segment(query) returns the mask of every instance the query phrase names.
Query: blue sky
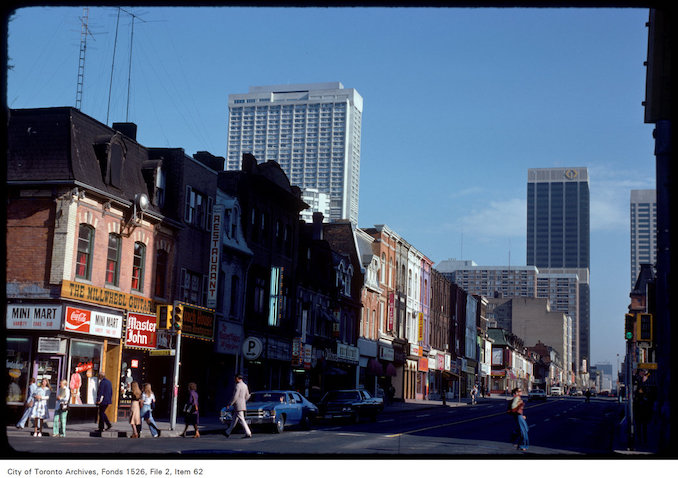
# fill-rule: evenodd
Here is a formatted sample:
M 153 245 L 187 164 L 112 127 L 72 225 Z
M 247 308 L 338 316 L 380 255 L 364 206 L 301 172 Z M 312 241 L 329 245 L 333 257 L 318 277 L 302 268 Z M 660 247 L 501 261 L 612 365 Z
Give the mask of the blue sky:
M 644 9 L 348 8 L 128 8 L 135 16 L 130 70 L 131 15 L 121 13 L 115 50 L 117 8 L 90 8 L 82 111 L 104 123 L 131 121 L 138 124 L 138 142 L 147 146 L 184 148 L 189 155 L 201 149 L 225 157 L 228 93 L 247 93 L 249 86 L 336 81 L 359 92 L 364 99 L 359 226 L 387 224 L 435 262 L 450 258 L 471 259 L 481 265 L 525 265 L 526 187 L 528 167 L 589 167 L 591 194 L 591 328 L 592 361 L 616 363 L 616 354 L 624 354 L 623 317 L 629 302 L 629 190 L 655 188 L 652 126 L 643 123 L 648 12 Z M 82 8 L 22 8 L 9 18 L 7 102 L 10 108 L 75 106 Z

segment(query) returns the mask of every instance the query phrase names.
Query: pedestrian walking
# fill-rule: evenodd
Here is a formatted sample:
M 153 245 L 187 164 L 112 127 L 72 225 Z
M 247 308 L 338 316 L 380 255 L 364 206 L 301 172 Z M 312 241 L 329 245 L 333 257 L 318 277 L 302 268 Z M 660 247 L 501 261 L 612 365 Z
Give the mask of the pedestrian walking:
M 639 386 L 634 397 L 633 407 L 637 441 L 638 444 L 647 444 L 647 427 L 652 415 L 652 404 L 649 396 L 644 387 Z
M 198 404 L 199 400 L 196 383 L 192 382 L 188 384 L 189 398 L 183 409 L 184 414 L 185 428 L 181 436 L 186 438 L 186 434 L 189 424 L 193 426 L 195 430 L 194 438 L 199 438 L 200 434 L 198 429 L 199 415 L 199 406 Z
M 161 433 L 153 417 L 153 412 L 156 400 L 150 383 L 146 383 L 144 386 L 144 390 L 142 394 L 142 399 L 141 418 L 145 420 L 150 430 L 153 437 L 159 437 Z
M 239 374 L 235 376 L 235 383 L 236 383 L 233 395 L 228 405 L 233 408 L 233 412 L 231 424 L 225 432 L 227 439 L 238 422 L 240 422 L 245 432 L 245 436 L 242 438 L 251 438 L 252 434 L 245 419 L 246 405 L 246 401 L 251 397 L 247 385 L 242 381 L 242 376 Z
M 68 385 L 68 381 L 64 379 L 60 381 L 60 386 L 57 392 L 57 400 L 55 406 L 53 422 L 53 437 L 66 437 L 66 424 L 68 412 L 70 396 L 70 390 Z
M 25 410 L 21 418 L 17 424 L 16 423 L 16 428 L 23 429 L 28 419 L 30 418 L 33 405 L 33 401 L 34 395 L 38 387 L 35 376 L 30 379 L 30 384 L 28 388 L 24 404 Z
M 471 391 L 471 395 L 472 405 L 474 405 L 477 403 L 477 399 L 478 389 L 477 385 L 474 385 Z
M 129 422 L 132 428 L 132 434 L 129 438 L 139 438 L 141 430 L 141 401 L 142 393 L 140 388 L 138 382 L 134 381 L 130 385 L 130 390 L 132 395 L 131 399 L 130 414 Z
M 108 431 L 112 426 L 106 414 L 106 409 L 112 402 L 112 384 L 105 376 L 105 372 L 99 372 L 99 383 L 97 389 L 97 394 L 96 403 L 98 406 L 98 432 L 104 432 L 104 424 Z
M 528 427 L 524 413 L 523 415 L 524 403 L 521 397 L 522 391 L 520 388 L 514 388 L 512 391 L 513 398 L 511 402 L 509 413 L 514 417 L 514 432 L 517 438 L 517 449 L 526 452 L 529 446 Z
M 590 401 L 591 393 L 590 389 L 587 389 L 585 393 L 586 401 L 586 403 L 589 403 Z
M 33 397 L 33 405 L 31 411 L 31 416 L 34 420 L 34 431 L 33 436 L 40 437 L 42 436 L 42 429 L 44 422 L 48 417 L 47 401 L 51 391 L 48 379 L 42 379 Z

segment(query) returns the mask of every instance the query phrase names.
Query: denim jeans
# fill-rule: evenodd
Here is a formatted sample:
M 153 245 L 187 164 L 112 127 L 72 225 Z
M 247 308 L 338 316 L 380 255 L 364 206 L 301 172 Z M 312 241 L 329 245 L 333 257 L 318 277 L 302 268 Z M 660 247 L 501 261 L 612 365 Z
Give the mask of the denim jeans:
M 61 436 L 65 437 L 66 427 L 67 418 L 68 412 L 67 410 L 55 410 L 53 420 L 53 435 L 57 436 L 61 435 Z
M 529 428 L 527 424 L 526 420 L 523 415 L 518 415 L 517 413 L 516 418 L 519 430 L 520 436 L 518 443 L 519 447 L 527 449 L 529 446 L 529 441 L 528 432 Z
M 147 423 L 149 424 L 149 428 L 153 437 L 158 436 L 158 428 L 154 419 L 152 415 L 152 410 L 150 405 L 143 405 L 141 409 L 140 414 L 142 419 L 147 419 Z

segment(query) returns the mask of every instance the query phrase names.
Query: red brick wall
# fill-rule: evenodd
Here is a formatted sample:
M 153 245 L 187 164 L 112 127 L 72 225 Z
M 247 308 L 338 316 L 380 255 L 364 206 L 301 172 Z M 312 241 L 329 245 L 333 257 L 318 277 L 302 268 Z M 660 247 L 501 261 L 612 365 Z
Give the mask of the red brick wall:
M 51 262 L 53 229 L 54 221 L 54 202 L 51 198 L 37 199 L 15 199 L 9 202 L 7 210 L 6 254 L 7 260 L 7 282 L 41 283 L 41 286 L 47 286 Z

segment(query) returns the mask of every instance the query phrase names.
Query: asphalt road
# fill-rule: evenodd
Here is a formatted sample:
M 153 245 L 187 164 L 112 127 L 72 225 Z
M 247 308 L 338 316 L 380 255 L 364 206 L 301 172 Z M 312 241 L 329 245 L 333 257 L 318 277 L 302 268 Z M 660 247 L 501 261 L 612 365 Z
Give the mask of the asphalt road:
M 529 425 L 530 447 L 528 453 L 518 452 L 510 441 L 512 420 L 505 412 L 503 400 L 493 400 L 472 406 L 427 408 L 418 411 L 382 415 L 376 421 L 356 424 L 327 422 L 318 423 L 310 430 L 287 429 L 280 435 L 256 428 L 252 439 L 242 439 L 237 430 L 229 439 L 218 433 L 204 434 L 198 439 L 169 437 L 133 439 L 125 438 L 68 437 L 64 438 L 17 436 L 8 437 L 10 445 L 19 459 L 35 454 L 57 457 L 89 456 L 93 458 L 104 456 L 130 457 L 141 455 L 163 459 L 158 464 L 160 470 L 173 458 L 270 457 L 330 458 L 384 456 L 392 455 L 434 457 L 446 457 L 467 455 L 536 456 L 554 455 L 605 456 L 612 454 L 614 426 L 618 421 L 622 405 L 611 399 L 592 400 L 590 404 L 580 397 L 549 398 L 546 402 L 527 402 L 524 412 Z

